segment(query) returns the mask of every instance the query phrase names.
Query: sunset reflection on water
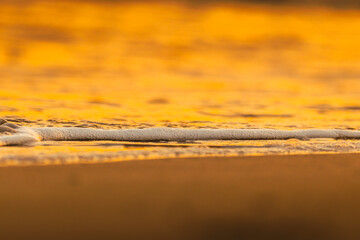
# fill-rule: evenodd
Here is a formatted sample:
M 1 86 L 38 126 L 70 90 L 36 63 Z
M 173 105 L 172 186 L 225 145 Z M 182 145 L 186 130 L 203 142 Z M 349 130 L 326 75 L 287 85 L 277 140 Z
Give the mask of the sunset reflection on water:
M 103 128 L 141 128 L 159 126 L 194 128 L 266 128 L 286 129 L 319 128 L 360 129 L 360 69 L 360 10 L 311 7 L 272 6 L 232 4 L 207 4 L 194 6 L 182 3 L 158 3 L 103 1 L 78 2 L 64 1 L 34 1 L 28 3 L 10 1 L 0 4 L 0 75 L 1 79 L 0 98 L 0 117 L 15 123 L 31 126 L 73 126 Z M 99 150 L 99 146 L 75 149 L 65 143 L 61 148 L 63 152 L 83 151 L 89 153 Z M 6 155 L 19 153 L 18 147 L 1 151 Z M 58 152 L 58 148 L 50 144 L 48 151 Z M 35 155 L 38 149 L 27 149 Z

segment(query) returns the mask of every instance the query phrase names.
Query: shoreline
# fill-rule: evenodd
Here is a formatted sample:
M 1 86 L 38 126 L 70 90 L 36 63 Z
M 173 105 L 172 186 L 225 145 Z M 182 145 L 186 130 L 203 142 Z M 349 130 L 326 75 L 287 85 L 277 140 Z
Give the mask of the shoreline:
M 84 166 L 91 165 L 98 166 L 96 165 L 120 164 L 130 162 L 136 162 L 159 161 L 168 161 L 181 160 L 185 161 L 198 160 L 203 160 L 207 159 L 214 160 L 220 159 L 237 160 L 255 158 L 271 158 L 278 157 L 282 158 L 287 157 L 293 158 L 304 157 L 306 158 L 316 156 L 315 158 L 323 156 L 326 158 L 334 155 L 340 158 L 343 157 L 354 157 L 359 156 L 360 160 L 360 152 L 350 152 L 346 153 L 342 152 L 315 152 L 311 153 L 305 152 L 303 153 L 270 153 L 260 154 L 256 153 L 252 154 L 236 155 L 221 156 L 223 155 L 206 156 L 192 156 L 162 157 L 154 158 L 132 159 L 123 159 L 119 157 L 121 159 L 117 160 L 115 156 L 114 160 L 106 160 L 95 162 L 88 162 L 84 161 L 74 162 L 64 162 L 58 163 L 49 161 L 48 163 L 39 163 L 4 165 L 0 165 L 0 169 L 9 168 L 20 168 L 43 167 L 71 166 Z
M 180 159 L 209 158 L 235 158 L 259 156 L 271 156 L 314 155 L 353 154 L 360 154 L 360 141 L 355 140 L 324 140 L 318 139 L 307 141 L 303 141 L 295 139 L 287 140 L 271 140 L 259 141 L 255 140 L 243 141 L 200 141 L 193 143 L 152 143 L 140 144 L 125 142 L 114 142 L 106 141 L 96 142 L 92 141 L 88 142 L 81 141 L 63 142 L 55 142 L 41 143 L 32 147 L 15 146 L 2 148 L 0 159 L 0 168 L 5 167 L 49 166 L 87 164 L 118 163 L 117 162 Z M 72 145 L 72 149 L 67 147 Z M 76 151 L 72 150 L 76 147 Z

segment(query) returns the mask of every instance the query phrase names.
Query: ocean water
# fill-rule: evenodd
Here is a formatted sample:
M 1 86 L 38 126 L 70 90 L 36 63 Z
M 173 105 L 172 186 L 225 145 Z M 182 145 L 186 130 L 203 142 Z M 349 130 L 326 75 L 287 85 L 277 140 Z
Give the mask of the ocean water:
M 60 2 L 35 0 L 26 2 L 18 1 L 4 1 L 0 5 L 0 117 L 12 123 L 32 127 L 79 127 L 113 129 L 148 128 L 152 127 L 199 128 L 238 128 L 253 129 L 262 128 L 296 130 L 314 128 L 356 130 L 360 128 L 360 47 L 360 11 L 355 9 L 337 9 L 325 7 L 293 6 L 289 5 L 275 6 L 232 4 L 214 4 L 190 5 L 182 3 L 158 3 L 103 1 L 64 1 Z M 268 141 L 232 141 L 152 142 L 40 142 L 32 146 L 0 147 L 0 165 L 62 164 L 194 156 L 225 156 L 273 154 L 359 152 L 360 140 L 323 140 L 317 139 L 306 141 L 292 139 Z

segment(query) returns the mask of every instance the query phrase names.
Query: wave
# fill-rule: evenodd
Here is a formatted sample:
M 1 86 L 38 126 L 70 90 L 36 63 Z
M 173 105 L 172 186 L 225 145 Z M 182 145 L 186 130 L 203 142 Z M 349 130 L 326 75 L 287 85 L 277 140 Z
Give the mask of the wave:
M 0 122 L 0 132 L 7 135 L 0 136 L 0 146 L 17 145 L 26 145 L 42 141 L 102 141 L 106 140 L 113 141 L 181 141 L 208 140 L 278 140 L 296 138 L 294 139 L 306 140 L 314 138 L 352 139 L 360 139 L 360 131 L 350 130 L 324 129 L 285 130 L 267 129 L 192 129 L 170 128 L 127 129 L 119 129 L 113 130 L 67 127 L 51 127 L 37 128 L 18 126 L 4 120 Z

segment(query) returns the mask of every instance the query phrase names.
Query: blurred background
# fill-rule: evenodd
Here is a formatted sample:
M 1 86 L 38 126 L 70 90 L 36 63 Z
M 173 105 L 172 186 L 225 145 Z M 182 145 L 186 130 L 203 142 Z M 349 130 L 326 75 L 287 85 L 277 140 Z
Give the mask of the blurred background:
M 306 1 L 279 0 L 233 1 L 200 0 L 196 1 L 104 1 L 88 0 L 66 1 L 26 0 L 1 0 L 0 5 L 0 116 L 23 124 L 41 126 L 77 126 L 111 128 L 149 127 L 153 126 L 231 128 L 305 128 L 318 127 L 347 129 L 360 127 L 360 67 L 360 2 L 353 0 L 328 0 Z

